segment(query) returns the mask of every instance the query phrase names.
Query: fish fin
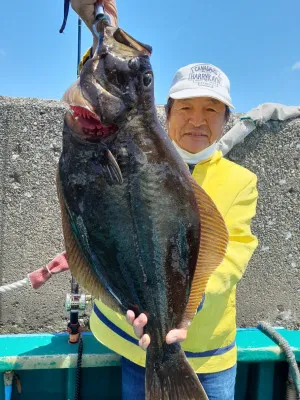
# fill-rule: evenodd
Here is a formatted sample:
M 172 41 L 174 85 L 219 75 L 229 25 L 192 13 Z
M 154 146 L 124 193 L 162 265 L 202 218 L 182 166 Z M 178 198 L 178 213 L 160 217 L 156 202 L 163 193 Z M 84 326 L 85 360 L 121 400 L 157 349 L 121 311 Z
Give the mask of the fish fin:
M 146 389 L 146 400 L 209 400 L 196 374 L 190 365 L 183 351 L 178 343 L 169 345 L 164 342 L 160 356 L 157 355 L 156 346 L 151 347 L 151 342 L 147 350 L 146 365 L 146 381 L 145 385 Z
M 200 217 L 200 246 L 194 275 L 190 294 L 183 320 L 183 324 L 184 324 L 192 320 L 196 312 L 203 295 L 204 295 L 207 283 L 211 275 L 222 262 L 225 255 L 228 243 L 228 232 L 223 218 L 213 201 L 205 191 L 197 184 L 195 180 L 191 176 L 191 181 L 197 200 Z
M 150 56 L 152 52 L 152 47 L 148 45 L 142 43 L 138 41 L 131 36 L 119 27 L 114 33 L 114 39 L 120 43 L 132 48 L 146 55 Z
M 110 308 L 117 312 L 122 312 L 118 304 L 101 284 L 93 271 L 89 266 L 82 254 L 78 246 L 72 230 L 68 215 L 68 212 L 64 200 L 59 176 L 59 172 L 57 175 L 57 190 L 61 211 L 63 233 L 68 263 L 72 274 L 81 285 L 93 296 L 101 301 Z
M 122 184 L 123 182 L 123 178 L 122 173 L 118 164 L 115 158 L 111 152 L 111 151 L 107 149 L 105 155 L 101 160 L 100 162 L 102 169 L 103 174 L 108 184 L 112 185 L 113 184 Z

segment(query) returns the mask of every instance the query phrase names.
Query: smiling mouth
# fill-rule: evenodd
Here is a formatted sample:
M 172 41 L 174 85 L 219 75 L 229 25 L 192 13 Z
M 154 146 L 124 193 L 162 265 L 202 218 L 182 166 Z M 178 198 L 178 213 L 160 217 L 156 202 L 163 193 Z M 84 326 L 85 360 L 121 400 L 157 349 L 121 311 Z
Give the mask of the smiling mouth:
M 73 118 L 80 126 L 83 133 L 88 136 L 94 138 L 104 138 L 109 136 L 115 133 L 118 129 L 117 125 L 104 125 L 101 121 L 98 115 L 92 112 L 88 109 L 84 107 L 75 105 L 70 105 L 71 113 Z
M 198 138 L 199 136 L 199 138 L 203 137 L 208 138 L 208 135 L 207 134 L 197 133 L 188 133 L 184 134 L 184 136 L 188 136 Z

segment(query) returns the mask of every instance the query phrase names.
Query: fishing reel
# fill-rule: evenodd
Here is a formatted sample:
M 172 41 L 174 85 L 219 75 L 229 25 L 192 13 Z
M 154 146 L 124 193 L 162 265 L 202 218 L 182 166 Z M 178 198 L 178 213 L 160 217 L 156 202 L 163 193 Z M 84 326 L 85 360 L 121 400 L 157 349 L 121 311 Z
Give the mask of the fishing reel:
M 84 311 L 91 300 L 92 296 L 90 295 L 76 293 L 66 294 L 65 310 L 70 313 L 70 320 L 67 327 L 67 330 L 69 334 L 69 343 L 74 344 L 78 343 L 82 329 L 78 317 L 79 311 Z M 77 288 L 78 291 L 78 285 Z
M 76 312 L 83 311 L 85 310 L 87 306 L 91 301 L 92 296 L 81 293 L 82 294 L 71 293 L 73 294 L 67 294 L 66 296 L 65 309 L 67 312 Z

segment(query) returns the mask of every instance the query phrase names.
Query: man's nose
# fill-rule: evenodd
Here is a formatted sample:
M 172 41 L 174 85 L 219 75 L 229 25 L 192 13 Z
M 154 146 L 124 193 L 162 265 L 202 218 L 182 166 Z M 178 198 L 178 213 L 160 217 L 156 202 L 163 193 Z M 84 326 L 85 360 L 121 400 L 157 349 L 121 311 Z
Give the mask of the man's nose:
M 200 111 L 196 112 L 194 112 L 192 113 L 194 114 L 190 115 L 189 122 L 195 127 L 199 127 L 202 125 L 206 125 L 207 123 L 206 118 L 204 113 Z

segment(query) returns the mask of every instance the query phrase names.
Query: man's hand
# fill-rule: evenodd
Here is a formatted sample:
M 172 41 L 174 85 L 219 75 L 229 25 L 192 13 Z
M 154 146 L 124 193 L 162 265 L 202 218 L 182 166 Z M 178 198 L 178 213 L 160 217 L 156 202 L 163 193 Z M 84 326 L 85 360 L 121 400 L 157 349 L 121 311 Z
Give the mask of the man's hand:
M 142 313 L 136 319 L 133 311 L 129 310 L 126 315 L 127 320 L 133 327 L 135 334 L 139 339 L 139 345 L 142 349 L 146 350 L 150 343 L 150 336 L 147 334 L 143 334 L 144 328 L 147 323 L 147 316 Z M 187 336 L 187 328 L 184 327 L 179 329 L 174 329 L 169 332 L 166 337 L 166 343 L 169 344 L 177 342 L 180 342 L 185 340 Z
M 92 27 L 95 19 L 95 6 L 98 0 L 71 0 L 71 5 L 74 10 L 82 19 L 86 24 L 93 34 Z M 111 25 L 117 26 L 118 22 L 116 3 L 116 0 L 103 0 L 102 4 L 106 13 L 108 14 L 111 20 Z

